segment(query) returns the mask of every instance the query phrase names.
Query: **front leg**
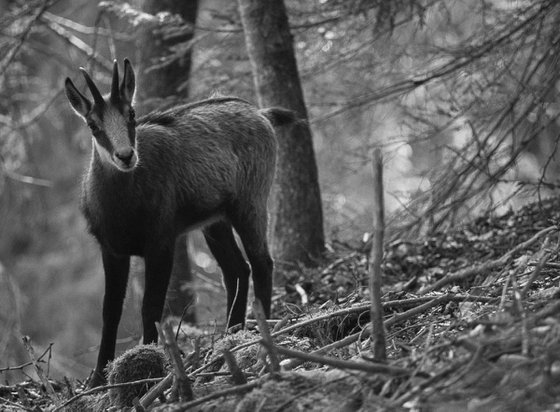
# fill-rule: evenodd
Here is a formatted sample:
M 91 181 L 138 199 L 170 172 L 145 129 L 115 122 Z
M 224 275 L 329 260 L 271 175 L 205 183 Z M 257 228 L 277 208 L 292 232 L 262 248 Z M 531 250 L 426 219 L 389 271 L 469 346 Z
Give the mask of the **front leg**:
M 123 302 L 125 297 L 129 271 L 130 261 L 130 256 L 119 256 L 109 253 L 106 249 L 102 248 L 102 257 L 105 276 L 105 291 L 103 303 L 103 321 L 102 336 L 96 368 L 90 384 L 91 388 L 103 385 L 106 381 L 104 371 L 108 362 L 114 359 L 118 327 L 122 314 Z
M 143 344 L 157 342 L 158 338 L 157 330 L 155 326 L 155 322 L 160 322 L 161 319 L 173 263 L 173 247 L 171 246 L 161 249 L 161 245 L 159 250 L 147 253 L 145 257 L 145 289 L 142 307 L 143 335 Z

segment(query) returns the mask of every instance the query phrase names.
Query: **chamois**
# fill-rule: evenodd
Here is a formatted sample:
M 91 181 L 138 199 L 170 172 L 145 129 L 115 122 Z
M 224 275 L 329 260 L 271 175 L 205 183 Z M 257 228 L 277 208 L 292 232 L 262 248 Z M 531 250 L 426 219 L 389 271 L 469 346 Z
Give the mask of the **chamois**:
M 68 77 L 65 82 L 66 95 L 74 111 L 85 120 L 93 135 L 91 160 L 82 186 L 81 207 L 90 231 L 99 243 L 105 275 L 102 336 L 96 368 L 90 386 L 94 387 L 105 383 L 104 368 L 114 357 L 117 332 L 127 285 L 131 255 L 145 258 L 145 290 L 142 305 L 143 343 L 157 342 L 155 322 L 160 321 L 173 262 L 174 242 L 181 233 L 201 226 L 208 246 L 221 268 L 227 295 L 228 327 L 245 323 L 249 276 L 252 271 L 255 296 L 262 302 L 266 315 L 270 316 L 273 264 L 267 242 L 267 203 L 275 171 L 277 145 L 274 127 L 292 123 L 296 119 L 293 112 L 280 108 L 258 109 L 244 100 L 234 97 L 218 97 L 153 112 L 136 119 L 133 104 L 136 86 L 134 70 L 126 58 L 123 77 L 119 87 L 118 63 L 114 62 L 110 94 L 103 97 L 85 69 L 80 68 L 93 98 L 93 103 L 80 92 Z M 246 262 L 235 240 L 232 228 L 239 234 L 250 264 Z

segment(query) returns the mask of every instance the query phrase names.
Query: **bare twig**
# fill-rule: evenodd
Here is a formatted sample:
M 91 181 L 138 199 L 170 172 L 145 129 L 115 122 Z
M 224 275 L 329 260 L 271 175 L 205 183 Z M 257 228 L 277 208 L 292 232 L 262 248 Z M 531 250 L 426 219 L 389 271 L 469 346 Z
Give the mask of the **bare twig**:
M 329 264 L 326 268 L 321 271 L 321 275 L 324 276 L 328 274 L 334 269 L 338 266 L 349 260 L 350 260 L 359 255 L 359 252 L 353 252 L 345 256 L 340 258 Z
M 235 385 L 243 385 L 247 383 L 247 380 L 243 372 L 239 367 L 232 353 L 227 349 L 223 349 L 222 353 L 228 366 L 233 381 Z
M 148 378 L 135 381 L 113 384 L 102 386 L 96 387 L 80 393 L 74 396 L 59 406 L 52 410 L 52 412 L 57 412 L 62 410 L 69 405 L 78 399 L 84 396 L 88 396 L 98 392 L 104 391 L 110 389 L 121 388 L 131 386 L 160 382 L 163 378 Z
M 322 382 L 296 394 L 288 399 L 277 407 L 273 412 L 279 412 L 286 411 L 287 406 L 298 398 L 302 398 L 322 388 L 324 391 L 325 386 L 334 384 L 346 379 L 351 375 L 343 376 L 339 378 L 334 379 L 325 383 Z M 345 408 L 341 410 L 346 410 Z
M 87 58 L 93 60 L 108 72 L 112 71 L 112 62 L 97 53 L 94 48 L 84 41 L 70 32 L 60 25 L 52 21 L 45 21 L 45 27 L 50 30 L 76 49 L 86 55 Z
M 446 367 L 430 378 L 420 383 L 415 385 L 411 390 L 395 399 L 393 399 L 393 405 L 398 408 L 402 408 L 402 405 L 408 400 L 412 398 L 426 388 L 430 387 L 436 382 L 445 378 L 456 371 L 461 366 L 467 362 L 465 360 L 461 360 Z
M 322 356 L 316 353 L 316 351 L 311 353 L 306 353 L 289 349 L 283 347 L 277 346 L 276 349 L 279 353 L 285 356 L 303 361 L 313 362 L 341 369 L 346 369 L 366 372 L 371 373 L 379 373 L 388 374 L 394 376 L 403 376 L 410 375 L 412 371 L 402 368 L 378 363 L 362 362 L 348 361 L 335 358 Z
M 549 242 L 549 238 L 547 237 L 544 242 L 542 248 L 542 254 L 540 258 L 526 284 L 520 292 L 521 299 L 523 299 L 527 294 L 529 290 L 534 282 L 539 276 L 542 269 L 547 262 L 551 255 L 551 252 L 546 252 L 546 248 L 548 247 Z
M 370 280 L 369 284 L 371 308 L 370 307 L 371 326 L 373 333 L 371 340 L 371 351 L 374 357 L 378 361 L 386 361 L 386 349 L 385 334 L 383 322 L 383 311 L 381 299 L 381 295 L 382 271 L 381 266 L 383 257 L 384 221 L 383 170 L 383 161 L 381 151 L 378 147 L 373 154 L 373 183 L 374 199 L 372 207 L 373 211 L 373 227 L 372 246 L 369 271 L 370 273 Z
M 24 368 L 29 366 L 33 366 L 34 363 L 30 361 L 16 366 L 9 366 L 2 368 L 0 368 L 0 372 L 12 371 L 24 369 Z
M 435 306 L 448 302 L 451 296 L 446 294 L 433 299 L 421 305 L 399 314 L 393 316 L 384 323 L 385 328 L 392 326 Z M 366 338 L 370 336 L 371 330 L 370 328 L 366 328 L 361 331 L 348 336 L 340 340 L 324 346 L 316 351 L 312 352 L 312 354 L 321 354 L 326 353 L 332 350 L 347 346 L 357 341 L 362 338 Z M 302 362 L 296 359 L 282 364 L 285 369 L 292 369 L 301 364 Z
M 521 345 L 522 349 L 521 352 L 523 356 L 528 356 L 529 352 L 529 335 L 527 323 L 527 317 L 519 290 L 517 282 L 517 277 L 520 272 L 526 268 L 528 259 L 525 255 L 522 261 L 516 269 L 511 276 L 511 281 L 513 293 L 513 301 L 517 311 L 521 319 L 521 327 L 520 331 L 521 335 Z
M 0 372 L 16 370 L 20 370 L 28 366 L 33 366 L 34 363 L 30 361 L 16 366 L 9 366 L 2 368 L 0 368 Z M 42 359 L 46 354 L 50 352 L 52 348 L 52 344 L 50 344 L 37 359 L 37 362 L 44 362 Z
M 33 408 L 34 409 L 27 407 L 20 405 L 22 404 L 15 403 L 9 400 L 2 397 L 0 397 L 0 403 L 3 404 L 12 406 L 18 409 L 14 409 L 16 410 L 34 411 L 37 409 Z
M 270 337 L 277 337 L 289 333 L 293 331 L 313 324 L 322 321 L 337 317 L 346 316 L 355 313 L 366 313 L 370 307 L 370 303 L 366 302 L 361 304 L 302 321 L 272 333 Z M 414 307 L 420 304 L 433 301 L 434 297 L 429 296 L 422 297 L 389 301 L 383 304 L 383 309 L 390 309 Z M 448 301 L 461 302 L 477 302 L 488 303 L 496 301 L 496 298 L 463 294 L 446 294 Z M 260 343 L 260 339 L 256 339 L 239 345 L 230 350 L 234 352 L 251 346 Z M 191 374 L 195 375 L 209 366 L 203 366 Z
M 170 324 L 166 322 L 162 327 L 159 322 L 156 322 L 156 327 L 160 336 L 160 340 L 164 343 L 164 348 L 168 355 L 172 364 L 175 375 L 176 388 L 178 393 L 179 400 L 184 401 L 188 401 L 193 399 L 193 392 L 182 362 L 179 349 Z
M 173 382 L 173 373 L 169 373 L 168 375 L 155 385 L 140 399 L 140 403 L 143 407 L 147 407 L 150 405 L 170 387 L 172 386 Z
M 140 403 L 139 399 L 136 397 L 135 397 L 132 402 L 134 407 L 135 412 L 145 412 L 146 410 Z
M 422 294 L 442 288 L 442 287 L 455 282 L 469 278 L 475 275 L 504 265 L 512 259 L 514 255 L 520 251 L 528 248 L 538 241 L 542 237 L 554 231 L 558 230 L 558 226 L 551 226 L 540 231 L 528 240 L 518 245 L 498 259 L 486 262 L 485 263 L 462 269 L 447 275 L 438 281 L 431 285 L 427 285 L 417 293 Z
M 8 66 L 9 66 L 27 39 L 32 29 L 39 20 L 44 12 L 59 0 L 45 0 L 41 6 L 37 8 L 35 14 L 29 21 L 25 27 L 22 31 L 19 37 L 18 41 L 15 46 L 8 51 L 0 62 L 0 75 L 3 75 Z
M 27 336 L 23 336 L 22 339 L 24 346 L 28 353 L 31 361 L 39 378 L 44 386 L 49 396 L 56 402 L 59 400 L 58 396 L 55 391 L 48 379 L 44 374 L 42 368 L 39 364 L 36 359 L 34 350 L 31 344 L 30 338 Z
M 226 390 L 217 391 L 211 394 L 190 402 L 180 404 L 172 408 L 167 409 L 167 412 L 176 412 L 185 411 L 195 407 L 209 401 L 223 397 L 235 394 L 240 394 L 251 390 L 259 386 L 262 383 L 259 381 L 253 381 L 244 385 L 239 385 L 232 388 L 224 389 Z
M 304 288 L 298 283 L 297 282 L 294 286 L 294 287 L 296 290 L 296 291 L 300 296 L 301 300 L 301 304 L 304 306 L 308 304 L 308 297 L 306 292 Z
M 259 299 L 255 299 L 253 306 L 253 311 L 258 323 L 262 339 L 263 346 L 267 349 L 268 354 L 270 363 L 270 372 L 278 372 L 280 369 L 279 361 L 266 320 L 266 316 L 263 308 L 262 303 Z
M 40 19 L 55 23 L 58 25 L 82 34 L 91 35 L 97 35 L 109 37 L 122 41 L 130 41 L 135 39 L 134 35 L 118 32 L 114 32 L 110 30 L 99 27 L 92 27 L 81 24 L 75 21 L 46 11 Z

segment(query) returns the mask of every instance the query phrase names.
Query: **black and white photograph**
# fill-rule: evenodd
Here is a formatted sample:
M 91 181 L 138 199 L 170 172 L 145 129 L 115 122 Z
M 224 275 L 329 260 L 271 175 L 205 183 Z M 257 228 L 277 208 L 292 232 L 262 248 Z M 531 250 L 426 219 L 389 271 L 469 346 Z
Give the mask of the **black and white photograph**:
M 91 411 L 334 412 L 400 411 L 421 412 L 560 411 L 560 1 L 549 0 L 0 0 L 0 411 L 65 412 Z

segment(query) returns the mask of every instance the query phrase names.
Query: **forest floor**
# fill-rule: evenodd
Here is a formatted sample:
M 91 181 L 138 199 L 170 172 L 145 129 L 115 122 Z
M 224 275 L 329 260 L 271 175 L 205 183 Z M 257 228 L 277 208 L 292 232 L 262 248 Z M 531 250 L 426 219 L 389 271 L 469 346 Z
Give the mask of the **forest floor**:
M 171 366 L 161 347 L 139 346 L 125 353 L 111 366 L 110 382 L 115 383 L 150 378 L 135 386 L 125 384 L 86 392 L 83 382 L 71 379 L 58 382 L 46 378 L 0 387 L 0 410 L 93 410 L 120 410 L 134 404 L 133 410 L 175 411 L 188 410 L 213 411 L 357 411 L 384 410 L 449 411 L 535 411 L 560 410 L 560 266 L 559 243 L 560 199 L 556 198 L 529 205 L 518 211 L 499 216 L 483 216 L 458 229 L 434 235 L 417 242 L 393 241 L 385 249 L 383 300 L 387 346 L 387 362 L 377 362 L 372 359 L 369 336 L 368 248 L 335 252 L 328 264 L 318 269 L 295 270 L 286 274 L 287 289 L 276 293 L 273 312 L 280 321 L 269 321 L 271 337 L 263 339 L 254 321 L 245 330 L 223 336 L 183 325 L 178 332 L 178 346 L 184 356 L 176 362 L 186 365 L 186 377 Z M 174 340 L 170 339 L 165 352 L 174 352 Z M 147 386 L 155 381 L 159 382 L 145 394 Z

